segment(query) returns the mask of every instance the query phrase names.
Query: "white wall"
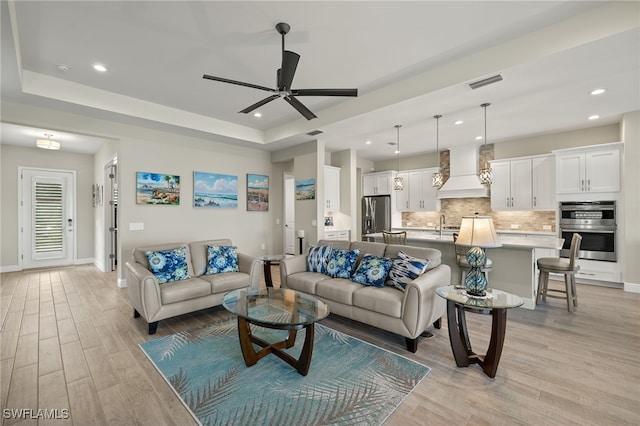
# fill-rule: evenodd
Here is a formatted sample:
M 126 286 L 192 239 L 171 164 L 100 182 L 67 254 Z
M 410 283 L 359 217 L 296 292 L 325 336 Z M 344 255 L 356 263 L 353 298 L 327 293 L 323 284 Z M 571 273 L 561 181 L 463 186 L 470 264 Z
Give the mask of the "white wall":
M 640 210 L 640 172 L 640 111 L 624 114 L 621 130 L 622 138 L 624 145 L 623 183 L 625 191 L 624 204 L 625 225 L 624 246 L 625 261 L 624 278 L 625 290 L 630 291 L 640 292 L 640 223 L 638 219 Z

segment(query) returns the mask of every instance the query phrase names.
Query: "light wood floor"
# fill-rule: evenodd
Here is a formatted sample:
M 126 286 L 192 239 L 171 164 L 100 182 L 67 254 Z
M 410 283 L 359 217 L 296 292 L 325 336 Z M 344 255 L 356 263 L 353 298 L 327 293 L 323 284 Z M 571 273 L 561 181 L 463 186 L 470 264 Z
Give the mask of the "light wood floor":
M 442 330 L 434 330 L 434 337 L 421 339 L 417 354 L 406 352 L 402 337 L 334 316 L 322 321 L 327 325 L 428 365 L 432 371 L 387 421 L 386 425 L 596 425 L 640 425 L 640 294 L 629 294 L 617 289 L 578 285 L 580 305 L 575 313 L 568 313 L 563 300 L 551 300 L 534 311 L 519 309 L 509 310 L 506 341 L 495 380 L 485 376 L 478 366 L 457 369 L 450 349 L 445 318 Z M 133 319 L 126 291 L 115 286 L 115 273 L 99 273 L 92 265 L 66 268 L 1 274 L 1 404 L 3 409 L 32 408 L 70 410 L 70 419 L 47 421 L 4 419 L 3 424 L 146 425 L 196 425 L 181 403 L 138 347 L 138 343 L 180 330 L 189 329 L 229 315 L 220 307 L 160 322 L 157 336 L 148 337 L 143 319 Z M 474 351 L 483 352 L 489 344 L 490 316 L 468 314 L 467 319 Z

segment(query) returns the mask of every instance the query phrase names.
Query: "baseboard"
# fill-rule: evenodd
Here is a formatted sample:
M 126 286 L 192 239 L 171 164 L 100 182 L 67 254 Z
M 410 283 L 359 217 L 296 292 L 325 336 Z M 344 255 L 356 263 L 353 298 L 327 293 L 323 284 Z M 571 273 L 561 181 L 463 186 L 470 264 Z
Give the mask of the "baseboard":
M 77 260 L 73 263 L 76 265 L 91 264 L 95 264 L 95 259 L 93 258 L 89 258 L 87 259 L 75 259 Z
M 10 265 L 6 266 L 0 266 L 0 273 L 14 272 L 21 271 L 21 268 L 18 266 L 20 265 Z
M 97 268 L 102 272 L 107 272 L 103 263 L 98 261 L 94 259 L 93 264 L 96 268 Z
M 624 291 L 638 293 L 640 293 L 640 284 L 636 283 L 631 283 L 625 282 L 624 285 Z
M 531 310 L 535 310 L 536 304 L 534 299 L 523 298 L 524 304 L 520 307 Z
M 120 288 L 125 288 L 127 287 L 127 283 L 126 279 L 124 279 L 118 278 L 117 282 L 117 286 Z

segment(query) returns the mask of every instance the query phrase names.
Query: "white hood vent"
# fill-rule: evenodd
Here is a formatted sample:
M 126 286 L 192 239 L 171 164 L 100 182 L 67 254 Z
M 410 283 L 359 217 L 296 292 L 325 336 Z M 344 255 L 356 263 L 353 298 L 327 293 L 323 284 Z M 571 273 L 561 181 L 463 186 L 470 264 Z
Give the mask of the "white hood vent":
M 477 145 L 473 144 L 471 145 L 459 146 L 450 148 L 450 177 L 438 192 L 437 199 L 456 198 L 468 198 L 489 197 L 489 190 L 485 185 L 481 184 L 478 174 L 478 169 L 479 151 Z

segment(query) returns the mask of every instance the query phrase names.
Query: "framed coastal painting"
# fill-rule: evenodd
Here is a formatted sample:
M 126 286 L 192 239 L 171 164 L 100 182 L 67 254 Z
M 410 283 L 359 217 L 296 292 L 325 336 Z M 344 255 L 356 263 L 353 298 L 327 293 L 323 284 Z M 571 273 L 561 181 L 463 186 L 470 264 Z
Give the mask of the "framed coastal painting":
M 234 175 L 219 174 L 194 171 L 194 207 L 211 208 L 237 208 L 238 204 L 238 177 Z
M 251 174 L 247 174 L 247 191 L 246 195 L 247 203 L 247 211 L 268 211 L 269 205 L 269 177 L 265 175 Z
M 165 205 L 180 205 L 180 176 L 160 173 L 140 172 L 136 172 L 136 204 L 142 204 Z
M 314 200 L 315 198 L 316 187 L 315 184 L 315 178 L 308 179 L 295 181 L 295 185 L 296 195 L 296 200 Z

